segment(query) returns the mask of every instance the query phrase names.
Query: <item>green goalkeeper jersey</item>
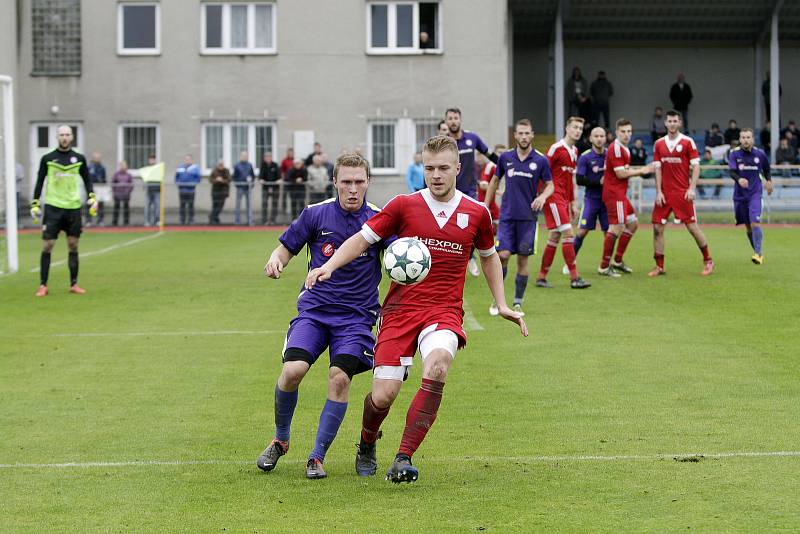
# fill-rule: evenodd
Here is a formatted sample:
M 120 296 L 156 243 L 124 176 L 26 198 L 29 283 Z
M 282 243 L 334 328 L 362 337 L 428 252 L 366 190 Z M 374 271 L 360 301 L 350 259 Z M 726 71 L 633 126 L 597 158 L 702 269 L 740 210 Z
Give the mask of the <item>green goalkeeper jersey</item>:
M 65 150 L 56 149 L 44 155 L 41 159 L 36 185 L 33 197 L 35 201 L 40 198 L 45 178 L 47 182 L 47 189 L 45 197 L 45 204 L 64 209 L 77 209 L 81 208 L 80 187 L 80 182 L 83 181 L 87 194 L 92 192 L 92 186 L 89 177 L 86 159 L 83 155 L 72 149 Z

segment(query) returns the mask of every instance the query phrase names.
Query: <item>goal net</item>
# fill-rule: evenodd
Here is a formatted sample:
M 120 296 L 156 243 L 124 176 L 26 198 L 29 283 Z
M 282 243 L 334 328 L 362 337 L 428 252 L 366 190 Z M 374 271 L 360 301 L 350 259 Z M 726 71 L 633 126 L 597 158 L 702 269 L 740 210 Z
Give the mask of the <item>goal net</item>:
M 16 165 L 14 138 L 13 92 L 12 78 L 0 74 L 0 228 L 3 232 L 0 236 L 0 276 L 18 271 L 17 218 L 17 198 Z

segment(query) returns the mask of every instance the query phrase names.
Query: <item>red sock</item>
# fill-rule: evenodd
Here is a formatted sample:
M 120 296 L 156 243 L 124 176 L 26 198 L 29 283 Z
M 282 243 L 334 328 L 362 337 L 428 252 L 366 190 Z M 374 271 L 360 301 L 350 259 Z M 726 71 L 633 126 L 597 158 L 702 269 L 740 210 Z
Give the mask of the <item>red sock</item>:
M 543 254 L 542 259 L 540 271 L 538 278 L 541 279 L 546 279 L 549 270 L 553 262 L 556 252 L 557 243 L 549 240 Z
M 617 238 L 612 232 L 607 232 L 604 239 L 603 250 L 603 255 L 602 260 L 600 266 L 603 270 L 609 267 L 610 261 L 613 254 L 614 246 Z
M 619 241 L 614 259 L 615 262 L 620 263 L 622 262 L 623 256 L 629 243 L 633 236 L 634 235 L 627 230 L 624 230 L 622 234 Z
M 700 248 L 701 253 L 702 251 L 704 262 L 708 262 L 712 260 L 711 259 L 708 248 L 708 245 L 706 245 Z
M 444 382 L 423 378 L 420 388 L 412 401 L 407 414 L 406 424 L 399 448 L 399 454 L 405 454 L 411 457 L 424 439 L 428 431 L 435 421 L 442 397 Z
M 574 242 L 572 238 L 565 238 L 562 243 L 562 253 L 566 264 L 569 270 L 571 279 L 575 280 L 578 276 L 576 265 L 576 254 L 574 248 Z
M 664 269 L 664 261 L 665 257 L 664 254 L 654 253 L 654 258 L 656 262 L 656 264 L 659 268 Z
M 362 426 L 361 437 L 364 442 L 369 444 L 373 443 L 377 440 L 381 425 L 389 412 L 389 407 L 381 410 L 376 407 L 373 402 L 371 397 L 371 393 L 368 393 L 364 401 L 364 409 L 362 419 Z

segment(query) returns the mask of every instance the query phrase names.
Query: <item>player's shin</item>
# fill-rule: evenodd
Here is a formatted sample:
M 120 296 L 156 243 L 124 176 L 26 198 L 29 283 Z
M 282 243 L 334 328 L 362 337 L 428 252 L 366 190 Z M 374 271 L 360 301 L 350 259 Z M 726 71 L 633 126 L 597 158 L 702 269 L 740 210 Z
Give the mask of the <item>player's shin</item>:
M 752 230 L 748 230 L 747 233 L 747 237 L 749 242 L 751 246 L 754 250 L 755 252 L 755 246 L 754 241 L 753 234 Z
M 763 229 L 759 226 L 753 226 L 752 231 L 752 245 L 755 253 L 761 255 L 762 246 L 763 240 Z
M 526 275 L 521 275 L 517 274 L 515 278 L 515 286 L 514 305 L 521 305 L 524 299 L 525 293 L 527 286 L 529 277 Z
M 391 406 L 390 405 L 383 408 L 378 408 L 374 403 L 372 399 L 372 394 L 368 393 L 364 401 L 364 409 L 362 417 L 362 423 L 361 440 L 368 444 L 372 444 L 378 439 L 381 425 L 388 414 Z
M 74 251 L 70 251 L 68 255 L 68 264 L 70 275 L 70 285 L 73 286 L 77 284 L 78 273 L 79 267 L 78 252 Z
M 443 394 L 444 382 L 423 378 L 422 383 L 409 408 L 407 415 L 406 424 L 398 453 L 412 457 L 425 437 L 436 418 Z
M 617 236 L 610 231 L 605 234 L 603 249 L 603 254 L 600 266 L 601 269 L 607 269 L 610 264 L 617 238 Z
M 616 253 L 613 260 L 617 263 L 621 263 L 623 260 L 623 256 L 626 250 L 629 243 L 633 236 L 633 233 L 626 229 L 622 234 L 617 245 Z
M 320 415 L 318 428 L 313 449 L 309 456 L 309 459 L 316 459 L 324 462 L 326 452 L 334 440 L 345 416 L 348 405 L 348 402 L 337 402 L 328 398 Z
M 49 272 L 51 260 L 51 252 L 46 252 L 42 251 L 40 259 L 40 284 L 46 286 L 48 281 L 49 276 Z
M 288 442 L 290 438 L 290 428 L 293 415 L 298 399 L 298 390 L 292 391 L 283 391 L 276 384 L 275 393 L 275 406 L 274 410 L 276 431 L 275 432 L 275 438 L 283 442 Z
M 562 243 L 562 254 L 568 269 L 569 269 L 571 279 L 574 280 L 578 278 L 578 274 L 576 264 L 576 254 L 574 249 L 573 238 L 569 237 L 565 237 Z
M 584 238 L 585 238 L 585 234 L 578 234 L 574 239 L 573 245 L 575 254 L 576 258 L 582 246 Z
M 539 276 L 537 277 L 540 279 L 546 279 L 550 268 L 553 262 L 556 253 L 557 247 L 557 242 L 552 240 L 548 240 L 548 242 L 543 253 Z

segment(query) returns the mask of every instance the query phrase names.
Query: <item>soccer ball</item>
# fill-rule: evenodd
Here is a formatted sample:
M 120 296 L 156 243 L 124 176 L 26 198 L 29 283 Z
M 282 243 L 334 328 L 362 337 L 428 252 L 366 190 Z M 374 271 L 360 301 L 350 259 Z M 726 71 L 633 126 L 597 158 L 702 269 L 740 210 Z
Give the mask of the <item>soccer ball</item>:
M 417 239 L 408 237 L 396 239 L 387 249 L 384 254 L 383 263 L 385 271 L 394 282 L 403 285 L 412 285 L 424 280 L 430 271 L 432 261 L 430 253 L 426 245 Z

